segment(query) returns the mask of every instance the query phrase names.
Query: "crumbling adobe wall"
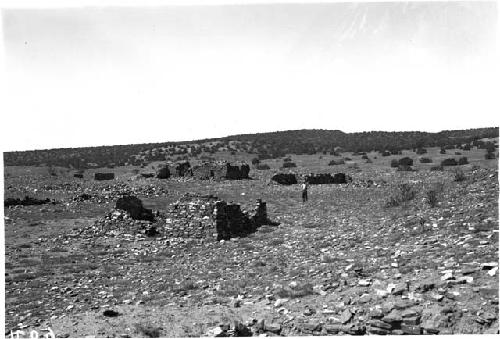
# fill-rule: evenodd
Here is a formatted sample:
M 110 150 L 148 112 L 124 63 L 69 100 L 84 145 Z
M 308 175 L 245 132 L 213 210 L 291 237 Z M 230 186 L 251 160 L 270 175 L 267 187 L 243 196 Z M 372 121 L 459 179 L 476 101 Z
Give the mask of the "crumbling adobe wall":
M 234 180 L 248 179 L 249 177 L 250 165 L 243 163 L 235 164 L 233 165 L 225 161 L 220 162 L 204 162 L 192 168 L 192 175 L 196 178 L 202 180 L 214 179 L 215 180 L 221 180 L 225 179 Z
M 329 173 L 323 173 L 319 174 L 314 174 L 306 175 L 305 177 L 305 181 L 310 184 L 312 185 L 317 184 L 344 184 L 351 180 L 351 178 L 347 175 L 343 173 L 337 173 L 333 176 Z

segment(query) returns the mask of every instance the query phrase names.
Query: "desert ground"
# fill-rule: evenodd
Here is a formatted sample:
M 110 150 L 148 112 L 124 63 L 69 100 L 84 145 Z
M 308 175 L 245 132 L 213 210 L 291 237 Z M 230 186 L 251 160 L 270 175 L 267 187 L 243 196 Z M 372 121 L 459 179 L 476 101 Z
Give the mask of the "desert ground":
M 250 170 L 251 179 L 217 181 L 180 178 L 161 179 L 141 177 L 138 172 L 154 172 L 155 162 L 144 168 L 131 166 L 86 170 L 82 179 L 74 178 L 69 169 L 26 166 L 5 166 L 4 198 L 35 197 L 56 202 L 42 205 L 4 207 L 6 336 L 15 330 L 38 331 L 42 336 L 50 328 L 57 337 L 177 337 L 265 335 L 276 336 L 359 334 L 423 334 L 498 333 L 498 159 L 485 160 L 483 150 L 451 150 L 441 155 L 438 148 L 429 148 L 425 156 L 406 149 L 403 154 L 384 157 L 377 153 L 368 153 L 371 163 L 347 151 L 338 157 L 330 155 L 288 155 L 298 167 L 280 170 L 283 159 L 265 160 L 271 170 Z M 258 198 L 266 202 L 271 225 L 263 225 L 250 235 L 223 241 L 174 237 L 165 230 L 173 205 L 187 194 L 193 197 L 210 195 L 240 204 L 244 210 L 251 210 Z M 300 185 L 278 185 L 269 179 L 277 172 L 312 173 L 346 173 L 353 178 L 352 184 L 310 185 L 308 202 L 302 203 Z M 144 222 L 135 221 L 115 211 L 116 198 L 125 190 L 132 192 L 159 216 L 156 223 L 159 234 L 151 237 L 144 234 Z M 390 166 L 391 159 L 414 158 L 414 171 L 400 171 Z M 468 164 L 432 170 L 442 159 L 468 157 Z M 250 161 L 250 154 L 215 153 L 217 159 Z M 115 180 L 94 181 L 93 172 L 115 172 Z M 187 211 L 188 228 L 204 221 L 199 214 L 190 215 Z M 331 159 L 352 158 L 343 165 L 327 166 Z M 433 163 L 419 163 L 421 156 L 432 158 Z M 106 226 L 118 224 L 118 228 L 106 232 Z M 89 199 L 78 198 L 87 193 Z

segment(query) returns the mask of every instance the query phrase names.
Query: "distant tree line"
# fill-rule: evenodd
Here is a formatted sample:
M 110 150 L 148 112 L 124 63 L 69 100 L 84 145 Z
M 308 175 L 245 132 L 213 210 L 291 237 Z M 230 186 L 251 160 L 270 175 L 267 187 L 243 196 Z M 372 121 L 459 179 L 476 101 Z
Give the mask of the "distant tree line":
M 73 148 L 11 152 L 4 152 L 4 164 L 8 166 L 19 165 L 39 165 L 58 166 L 79 169 L 85 169 L 93 167 L 109 167 L 127 165 L 144 165 L 152 161 L 163 161 L 174 156 L 182 159 L 215 153 L 220 151 L 232 153 L 239 152 L 246 152 L 256 154 L 259 160 L 274 158 L 280 158 L 288 154 L 314 154 L 319 153 L 337 155 L 343 151 L 362 153 L 372 151 L 377 151 L 388 154 L 399 154 L 402 149 L 409 149 L 418 150 L 422 155 L 424 147 L 439 147 L 443 150 L 456 148 L 467 149 L 471 147 L 484 148 L 489 153 L 494 155 L 495 147 L 493 143 L 479 140 L 483 138 L 494 138 L 499 136 L 499 127 L 475 129 L 444 131 L 438 133 L 416 132 L 383 132 L 377 131 L 371 132 L 347 133 L 337 130 L 298 130 L 229 136 L 224 138 L 176 142 Z

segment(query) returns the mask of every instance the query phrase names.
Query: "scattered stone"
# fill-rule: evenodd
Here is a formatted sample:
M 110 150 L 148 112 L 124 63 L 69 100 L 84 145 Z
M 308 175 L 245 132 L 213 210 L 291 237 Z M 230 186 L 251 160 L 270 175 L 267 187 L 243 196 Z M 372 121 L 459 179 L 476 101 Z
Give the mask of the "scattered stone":
M 349 309 L 347 309 L 343 311 L 340 318 L 340 322 L 343 324 L 344 324 L 348 323 L 351 319 L 353 315 Z

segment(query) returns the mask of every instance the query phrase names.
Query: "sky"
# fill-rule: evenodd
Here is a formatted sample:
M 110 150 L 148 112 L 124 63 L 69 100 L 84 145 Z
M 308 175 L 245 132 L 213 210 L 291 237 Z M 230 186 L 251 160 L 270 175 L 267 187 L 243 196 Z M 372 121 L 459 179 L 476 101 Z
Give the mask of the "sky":
M 497 2 L 368 2 L 238 4 L 227 5 L 99 6 L 63 8 L 57 7 L 10 6 L 2 10 L 1 25 L 5 92 L 2 119 L 2 151 L 190 140 L 240 134 L 304 128 L 337 129 L 347 132 L 378 130 L 418 130 L 435 132 L 440 130 L 498 126 L 498 11 Z

